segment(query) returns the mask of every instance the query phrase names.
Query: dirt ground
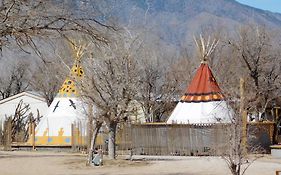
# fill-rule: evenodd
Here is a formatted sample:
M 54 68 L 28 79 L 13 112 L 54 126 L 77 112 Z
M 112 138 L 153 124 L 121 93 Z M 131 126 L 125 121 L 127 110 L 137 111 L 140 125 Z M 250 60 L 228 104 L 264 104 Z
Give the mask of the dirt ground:
M 86 159 L 86 155 L 73 153 L 48 151 L 12 151 L 8 152 L 0 151 L 0 175 L 114 175 L 154 175 L 158 174 L 165 175 L 175 175 L 179 174 L 190 175 L 226 175 L 230 174 L 224 161 L 218 157 L 174 157 L 168 156 L 164 157 L 148 156 L 134 156 L 132 157 L 137 160 L 133 161 L 125 160 L 126 157 L 120 155 L 116 161 L 111 161 L 104 158 L 104 166 L 100 167 L 85 166 Z M 246 175 L 274 175 L 276 170 L 281 170 L 281 159 L 274 159 L 269 155 L 267 155 L 254 162 L 248 170 Z

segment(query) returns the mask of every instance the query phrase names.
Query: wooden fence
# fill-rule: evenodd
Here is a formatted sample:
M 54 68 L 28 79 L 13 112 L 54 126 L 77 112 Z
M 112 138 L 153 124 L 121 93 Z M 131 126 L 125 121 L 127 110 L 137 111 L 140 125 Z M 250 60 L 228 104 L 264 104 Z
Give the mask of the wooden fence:
M 119 128 L 119 131 L 117 135 L 117 150 L 133 150 L 134 154 L 155 155 L 220 155 L 229 151 L 231 146 L 230 139 L 231 133 L 233 128 L 229 125 L 225 124 L 201 125 L 191 125 L 185 124 L 181 125 L 177 124 L 141 124 L 137 125 L 127 125 Z M 261 153 L 270 152 L 270 147 L 274 142 L 274 123 L 266 123 L 259 122 L 255 123 L 247 123 L 247 147 L 249 152 Z
M 220 155 L 228 149 L 228 135 L 229 129 L 228 125 L 182 125 L 152 124 L 143 124 L 141 125 L 134 125 L 128 126 L 121 128 L 118 134 L 117 140 L 118 150 L 133 149 L 134 154 L 155 155 Z
M 79 122 L 74 122 L 71 126 L 71 146 L 73 150 L 82 150 L 86 149 L 87 145 L 88 137 L 89 137 L 86 132 L 86 127 L 81 124 L 83 123 Z
M 185 124 L 181 125 L 177 124 L 167 124 L 125 124 L 118 127 L 117 139 L 117 150 L 126 154 L 131 150 L 132 150 L 134 154 L 153 155 L 220 155 L 228 151 L 231 145 L 230 142 L 231 129 L 230 125 L 223 124 L 203 125 L 191 125 Z M 248 123 L 247 128 L 248 146 L 254 148 L 259 145 L 268 152 L 269 150 L 269 146 L 274 142 L 273 138 L 275 137 L 274 132 L 275 127 L 274 123 Z M 71 147 L 74 149 L 82 150 L 86 148 L 88 139 L 85 127 L 78 123 L 72 125 Z M 11 125 L 10 121 L 6 121 L 3 128 L 3 142 L 6 150 L 11 149 Z M 108 138 L 106 130 L 100 133 L 96 143 L 98 148 L 102 148 L 105 152 L 107 148 L 107 138 Z

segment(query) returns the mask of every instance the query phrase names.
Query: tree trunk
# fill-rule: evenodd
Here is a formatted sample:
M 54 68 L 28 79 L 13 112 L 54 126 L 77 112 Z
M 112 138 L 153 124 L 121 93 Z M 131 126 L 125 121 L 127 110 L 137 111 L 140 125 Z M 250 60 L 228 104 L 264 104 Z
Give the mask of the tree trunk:
M 109 159 L 115 159 L 116 155 L 116 134 L 117 122 L 112 121 L 112 123 L 111 121 L 109 127 L 108 142 L 108 151 Z
M 88 110 L 88 116 L 87 131 L 88 129 L 87 136 L 87 147 L 88 153 L 91 148 L 92 142 L 91 142 L 93 138 L 93 133 L 95 128 L 94 127 L 93 119 L 94 121 L 93 111 L 93 105 L 90 104 Z
M 92 136 L 90 148 L 88 152 L 88 159 L 87 164 L 90 165 L 92 163 L 94 150 L 97 136 L 98 136 L 99 131 L 102 125 L 102 123 L 100 122 L 98 122 L 94 125 L 96 125 L 93 133 Z

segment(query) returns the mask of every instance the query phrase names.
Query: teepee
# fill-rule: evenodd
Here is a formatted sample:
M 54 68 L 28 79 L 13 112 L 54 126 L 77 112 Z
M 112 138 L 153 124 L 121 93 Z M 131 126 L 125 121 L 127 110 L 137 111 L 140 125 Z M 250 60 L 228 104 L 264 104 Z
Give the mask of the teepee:
M 81 59 L 84 52 L 85 46 L 79 46 L 73 45 L 73 49 L 75 53 L 75 61 L 69 76 L 65 80 L 60 89 L 57 95 L 51 104 L 46 115 L 42 119 L 39 124 L 36 128 L 35 135 L 35 143 L 37 146 L 41 145 L 60 146 L 64 146 L 71 145 L 74 139 L 76 144 L 81 144 L 85 141 L 86 130 L 87 116 L 86 118 L 87 106 L 79 98 L 79 93 L 76 84 L 84 76 L 84 72 L 81 66 Z M 75 123 L 75 126 L 71 125 Z
M 211 44 L 210 37 L 205 45 L 204 39 L 200 35 L 200 42 L 195 41 L 199 51 L 201 59 L 201 64 L 196 73 L 193 79 L 186 90 L 184 94 L 168 119 L 167 122 L 169 124 L 175 123 L 176 124 L 186 124 L 209 123 L 230 123 L 231 119 L 232 110 L 228 106 L 225 100 L 221 90 L 207 62 L 208 57 L 214 50 L 219 40 L 214 40 Z

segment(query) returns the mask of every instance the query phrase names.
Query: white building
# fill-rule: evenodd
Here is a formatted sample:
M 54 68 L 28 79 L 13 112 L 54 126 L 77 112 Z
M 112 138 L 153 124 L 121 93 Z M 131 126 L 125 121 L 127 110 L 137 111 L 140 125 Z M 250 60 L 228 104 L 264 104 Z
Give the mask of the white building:
M 27 114 L 32 113 L 33 113 L 34 117 L 38 116 L 37 115 L 37 109 L 39 112 L 40 116 L 43 116 L 47 111 L 48 107 L 45 99 L 38 94 L 37 94 L 33 92 L 23 92 L 18 94 L 7 98 L 0 101 L 0 123 L 4 122 L 5 118 L 8 117 L 13 116 L 15 113 L 17 107 L 22 100 L 22 107 L 29 105 L 29 109 L 30 108 L 27 112 Z

